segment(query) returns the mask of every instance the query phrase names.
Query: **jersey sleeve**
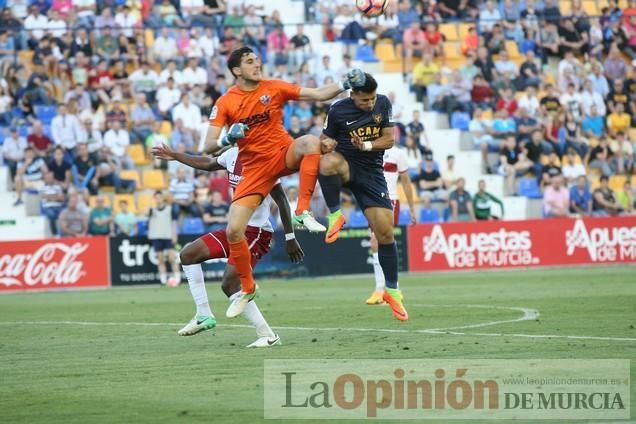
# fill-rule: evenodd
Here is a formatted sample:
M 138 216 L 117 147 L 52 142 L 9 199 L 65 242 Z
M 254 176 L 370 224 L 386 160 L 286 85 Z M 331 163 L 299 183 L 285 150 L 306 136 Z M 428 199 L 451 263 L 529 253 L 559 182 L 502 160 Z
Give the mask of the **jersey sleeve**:
M 323 127 L 323 134 L 328 137 L 333 139 L 337 139 L 338 129 L 338 119 L 335 112 L 335 108 L 332 106 L 329 110 L 325 119 Z
M 390 100 L 387 98 L 384 99 L 385 105 L 382 111 L 383 115 L 382 124 L 382 128 L 389 128 L 394 126 L 395 125 L 393 119 L 392 110 L 392 106 Z
M 217 157 L 217 163 L 227 170 L 227 168 L 228 152 L 232 149 L 229 149 L 227 150 Z
M 398 173 L 402 173 L 408 171 L 408 165 L 406 153 L 402 149 L 398 148 L 396 150 L 397 152 L 396 157 L 397 167 Z
M 284 81 L 278 80 L 273 81 L 274 88 L 282 97 L 283 101 L 298 100 L 300 96 L 301 87 L 295 84 L 292 84 Z
M 228 116 L 228 108 L 227 104 L 228 100 L 225 96 L 221 96 L 213 107 L 209 116 L 209 125 L 222 128 L 227 125 L 229 121 Z

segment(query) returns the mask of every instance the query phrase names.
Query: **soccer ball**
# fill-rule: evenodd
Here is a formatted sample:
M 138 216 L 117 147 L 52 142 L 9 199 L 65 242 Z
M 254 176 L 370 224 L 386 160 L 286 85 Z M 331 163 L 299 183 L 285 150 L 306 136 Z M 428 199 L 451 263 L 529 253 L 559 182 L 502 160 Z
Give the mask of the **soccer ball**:
M 383 14 L 386 9 L 388 4 L 388 0 L 356 0 L 356 6 L 359 11 L 364 15 L 369 18 L 377 17 Z

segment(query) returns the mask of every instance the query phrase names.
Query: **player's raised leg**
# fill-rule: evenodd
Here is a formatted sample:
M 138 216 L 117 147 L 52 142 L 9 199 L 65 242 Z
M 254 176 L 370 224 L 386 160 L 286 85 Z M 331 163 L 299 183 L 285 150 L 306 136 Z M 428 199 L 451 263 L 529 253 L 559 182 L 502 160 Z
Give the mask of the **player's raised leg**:
M 218 243 L 218 247 L 211 252 L 210 246 L 215 242 L 215 238 L 210 233 L 186 245 L 180 252 L 180 258 L 183 270 L 186 276 L 191 294 L 196 306 L 196 312 L 194 318 L 176 333 L 183 336 L 191 336 L 203 331 L 211 329 L 216 326 L 216 319 L 211 310 L 209 303 L 205 285 L 203 272 L 201 264 L 212 257 L 226 257 L 227 255 L 214 253 L 223 251 L 225 249 L 220 240 L 216 239 Z M 205 237 L 211 238 L 207 243 Z
M 309 231 L 316 232 L 323 232 L 327 229 L 313 217 L 310 212 L 310 204 L 318 177 L 321 157 L 321 149 L 320 140 L 316 137 L 311 135 L 307 135 L 296 139 L 287 151 L 285 160 L 287 168 L 292 169 L 299 169 L 299 197 L 295 214 L 294 221 L 306 227 Z
M 280 337 L 274 333 L 262 314 L 255 301 L 250 301 L 245 307 L 242 314 L 256 330 L 257 340 L 247 346 L 248 348 L 261 347 L 269 347 L 280 344 Z M 238 295 L 240 297 L 241 289 L 241 283 L 235 265 L 228 264 L 223 277 L 222 285 L 222 289 L 232 304 Z
M 242 313 L 249 302 L 256 297 L 258 288 L 255 283 L 252 272 L 251 255 L 248 243 L 245 237 L 245 232 L 249 221 L 255 210 L 260 204 L 262 200 L 262 196 L 258 195 L 248 195 L 237 200 L 232 203 L 229 210 L 227 230 L 226 231 L 230 249 L 230 256 L 234 263 L 241 282 L 241 289 L 238 296 L 235 297 L 226 312 L 226 317 L 231 318 L 236 317 Z
M 377 207 L 367 207 L 364 212 L 368 220 L 372 230 L 376 236 L 378 241 L 378 252 L 379 262 L 382 268 L 385 280 L 385 290 L 383 298 L 391 306 L 394 316 L 399 320 L 404 321 L 408 320 L 408 314 L 403 304 L 402 294 L 398 285 L 398 254 L 393 231 L 393 209 Z
M 330 213 L 328 220 L 328 226 L 325 238 L 326 243 L 332 243 L 337 240 L 340 232 L 345 223 L 344 215 L 342 214 L 340 202 L 340 192 L 343 184 L 349 181 L 350 173 L 349 166 L 343 155 L 337 152 L 332 152 L 322 156 L 320 163 L 320 172 L 319 179 L 324 198 Z

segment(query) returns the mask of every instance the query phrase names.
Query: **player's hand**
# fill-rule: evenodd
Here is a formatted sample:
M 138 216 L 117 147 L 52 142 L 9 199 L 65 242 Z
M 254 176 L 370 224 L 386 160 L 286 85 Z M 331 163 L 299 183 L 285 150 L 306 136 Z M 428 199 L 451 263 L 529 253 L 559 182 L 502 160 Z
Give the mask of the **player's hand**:
M 331 152 L 335 150 L 337 144 L 336 140 L 329 138 L 320 139 L 321 151 L 322 154 L 326 154 Z
M 226 136 L 222 140 L 222 146 L 235 145 L 238 141 L 246 136 L 245 132 L 249 130 L 249 128 L 246 124 L 240 123 L 236 123 L 231 125 Z
M 174 160 L 175 151 L 171 149 L 168 145 L 164 144 L 160 144 L 162 145 L 157 145 L 152 148 L 151 152 L 154 157 L 158 159 L 169 161 Z
M 346 90 L 360 88 L 364 86 L 366 82 L 366 75 L 361 69 L 355 68 L 350 71 L 346 76 L 346 78 L 343 82 L 343 88 Z
M 364 146 L 362 138 L 356 134 L 354 134 L 351 140 L 351 142 L 357 150 L 364 151 Z
M 286 241 L 287 250 L 290 260 L 294 263 L 299 263 L 303 260 L 304 256 L 304 252 L 296 239 Z

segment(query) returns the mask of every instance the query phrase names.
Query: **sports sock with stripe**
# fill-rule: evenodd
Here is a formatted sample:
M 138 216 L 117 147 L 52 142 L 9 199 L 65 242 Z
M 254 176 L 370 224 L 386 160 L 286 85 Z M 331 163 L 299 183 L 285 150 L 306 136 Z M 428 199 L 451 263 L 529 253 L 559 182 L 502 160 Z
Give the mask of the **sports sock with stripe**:
M 182 265 L 189 287 L 192 296 L 196 306 L 196 316 L 213 316 L 212 312 L 210 308 L 207 294 L 204 279 L 203 271 L 200 264 L 194 264 L 190 265 Z
M 397 289 L 398 287 L 398 255 L 396 243 L 394 242 L 389 244 L 379 244 L 378 251 L 379 262 L 382 268 L 385 280 L 386 287 Z
M 252 275 L 251 256 L 247 241 L 244 237 L 242 240 L 236 243 L 229 243 L 230 247 L 230 256 L 234 263 L 241 282 L 241 289 L 246 293 L 252 293 L 255 289 L 255 283 Z
M 378 252 L 374 252 L 372 261 L 374 273 L 375 281 L 375 291 L 383 291 L 385 286 L 385 279 L 382 267 L 380 265 Z
M 296 211 L 295 210 L 296 215 L 302 214 L 304 210 L 310 211 L 310 204 L 318 177 L 321 154 L 308 154 L 303 156 L 300 166 L 299 175 L 299 196 Z
M 321 174 L 318 178 L 319 180 L 324 199 L 331 213 L 333 213 L 340 210 L 340 193 L 342 186 L 342 181 L 339 175 L 326 176 Z
M 255 301 L 250 301 L 245 308 L 242 314 L 255 328 L 258 337 L 274 337 L 275 335 L 272 330 L 269 326 L 258 307 Z M 237 292 L 229 297 L 230 302 L 237 296 L 241 293 Z

